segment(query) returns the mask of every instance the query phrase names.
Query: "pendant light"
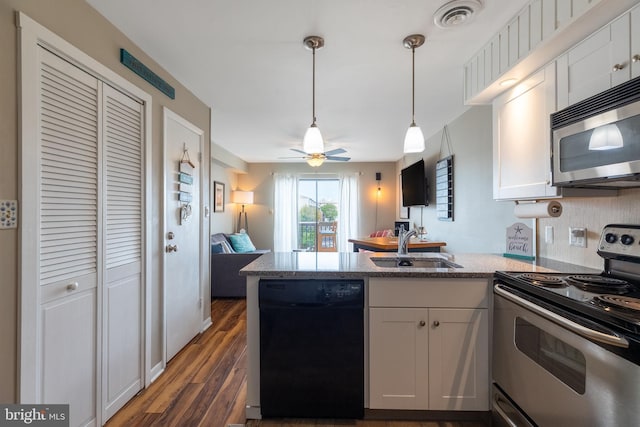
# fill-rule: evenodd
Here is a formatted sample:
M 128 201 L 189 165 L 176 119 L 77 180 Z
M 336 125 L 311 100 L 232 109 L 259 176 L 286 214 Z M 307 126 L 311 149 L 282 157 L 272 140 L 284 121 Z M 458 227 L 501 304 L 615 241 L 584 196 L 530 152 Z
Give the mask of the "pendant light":
M 318 154 L 324 152 L 324 144 L 322 136 L 319 129 L 316 124 L 315 107 L 315 55 L 316 49 L 321 49 L 324 45 L 324 38 L 317 36 L 307 36 L 303 42 L 305 47 L 312 51 L 313 63 L 312 86 L 312 123 L 305 133 L 303 141 L 303 151 L 309 154 Z
M 404 47 L 412 50 L 412 121 L 406 133 L 404 141 L 404 153 L 416 153 L 424 151 L 425 147 L 425 143 L 423 134 L 419 126 L 416 125 L 415 120 L 415 49 L 423 44 L 425 40 L 424 36 L 420 34 L 414 34 L 406 37 L 403 41 Z

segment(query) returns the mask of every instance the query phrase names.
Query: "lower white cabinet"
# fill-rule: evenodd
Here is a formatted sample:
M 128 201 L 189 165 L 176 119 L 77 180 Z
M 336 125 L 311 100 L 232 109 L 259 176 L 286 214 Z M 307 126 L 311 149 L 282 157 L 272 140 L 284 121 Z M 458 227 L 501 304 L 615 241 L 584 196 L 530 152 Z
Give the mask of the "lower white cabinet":
M 488 282 L 483 279 L 372 279 L 369 285 L 369 375 L 370 389 L 369 408 L 374 409 L 444 410 L 466 410 L 485 411 L 489 409 L 488 308 Z

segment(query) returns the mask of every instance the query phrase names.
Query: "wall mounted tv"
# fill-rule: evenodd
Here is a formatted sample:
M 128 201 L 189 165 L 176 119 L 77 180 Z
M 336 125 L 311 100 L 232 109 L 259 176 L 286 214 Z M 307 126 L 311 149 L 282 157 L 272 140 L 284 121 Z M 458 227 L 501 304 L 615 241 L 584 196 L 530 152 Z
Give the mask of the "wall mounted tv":
M 424 160 L 421 160 L 401 170 L 402 206 L 428 206 L 428 191 L 427 180 L 425 174 L 425 167 Z

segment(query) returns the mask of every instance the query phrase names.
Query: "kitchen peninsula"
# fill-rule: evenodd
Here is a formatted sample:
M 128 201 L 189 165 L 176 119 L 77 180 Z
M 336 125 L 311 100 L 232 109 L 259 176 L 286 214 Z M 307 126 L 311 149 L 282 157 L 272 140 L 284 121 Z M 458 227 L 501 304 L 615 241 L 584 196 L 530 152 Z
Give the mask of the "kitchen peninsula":
M 261 398 L 261 379 L 271 367 L 261 361 L 261 343 L 262 334 L 273 334 L 273 327 L 279 323 L 270 320 L 269 327 L 262 329 L 261 320 L 265 314 L 260 300 L 266 296 L 265 288 L 281 290 L 292 284 L 296 295 L 301 288 L 308 287 L 316 301 L 330 301 L 326 306 L 337 306 L 362 294 L 359 311 L 360 329 L 364 336 L 359 368 L 362 374 L 361 396 L 353 401 L 362 402 L 365 417 L 374 418 L 386 410 L 424 411 L 425 417 L 438 413 L 440 417 L 456 419 L 483 419 L 489 415 L 489 311 L 492 299 L 491 281 L 495 270 L 542 272 L 553 270 L 530 263 L 494 255 L 476 254 L 412 253 L 409 257 L 415 265 L 386 267 L 397 255 L 393 253 L 324 253 L 295 252 L 265 254 L 241 270 L 239 274 L 247 276 L 247 333 L 248 347 L 247 396 L 246 418 L 258 419 L 265 415 Z M 322 329 L 322 339 L 331 334 L 341 335 L 347 327 L 302 329 L 299 336 L 291 336 L 291 331 L 300 321 L 300 316 L 291 321 L 280 321 L 279 326 L 289 335 L 289 342 L 314 334 L 316 329 Z M 306 377 L 293 367 L 282 381 L 289 381 L 302 388 L 310 384 L 298 384 Z M 302 416 L 294 405 L 291 413 L 279 412 L 281 417 Z M 447 266 L 453 268 L 425 268 L 418 265 Z M 319 363 L 318 359 L 304 358 L 308 364 Z M 320 351 L 324 348 L 311 348 L 310 355 Z M 289 304 L 298 310 L 305 304 Z M 288 350 L 282 348 L 282 359 L 286 358 Z

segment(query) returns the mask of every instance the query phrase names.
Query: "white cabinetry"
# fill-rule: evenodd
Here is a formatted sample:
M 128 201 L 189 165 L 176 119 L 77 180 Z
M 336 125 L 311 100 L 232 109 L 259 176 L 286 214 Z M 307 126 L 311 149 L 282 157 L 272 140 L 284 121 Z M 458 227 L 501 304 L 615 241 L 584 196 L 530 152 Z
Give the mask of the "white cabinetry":
M 519 199 L 517 200 L 558 197 L 558 188 L 550 186 L 550 152 L 549 115 L 555 111 L 555 64 L 551 63 L 515 87 L 495 99 L 493 105 L 493 197 L 498 200 Z
M 488 344 L 488 282 L 483 279 L 423 279 L 405 278 L 387 279 L 371 278 L 369 282 L 369 319 L 370 409 L 452 410 L 488 410 L 489 377 Z
M 632 70 L 636 75 L 640 70 L 640 65 L 632 62 L 631 39 L 631 28 L 640 25 L 637 16 L 638 12 L 636 7 L 633 12 L 627 13 L 602 28 L 558 58 L 558 109 L 561 109 L 626 81 L 632 77 Z M 638 39 L 633 44 L 638 49 Z M 635 22 L 631 21 L 634 15 Z
M 556 51 L 565 41 L 560 39 L 559 34 L 579 17 L 587 12 L 602 0 L 532 0 L 483 47 L 464 65 L 464 96 L 466 104 L 483 104 L 493 97 L 482 92 L 494 83 L 497 79 L 515 66 L 542 44 L 546 44 L 546 52 L 544 56 L 551 55 L 548 59 L 553 58 L 564 49 Z M 526 73 L 515 73 L 523 76 L 540 67 L 545 61 L 536 66 Z M 497 89 L 489 91 L 494 94 Z

